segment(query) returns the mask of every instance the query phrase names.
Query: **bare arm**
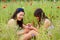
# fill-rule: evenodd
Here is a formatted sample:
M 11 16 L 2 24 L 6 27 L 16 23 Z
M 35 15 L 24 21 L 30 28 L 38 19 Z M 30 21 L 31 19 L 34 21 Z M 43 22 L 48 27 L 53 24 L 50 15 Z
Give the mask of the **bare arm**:
M 37 28 L 36 28 L 30 23 L 28 23 L 26 27 L 31 30 L 36 30 L 34 31 L 38 32 Z
M 28 29 L 35 30 L 37 33 L 38 31 L 38 29 L 32 26 L 33 27 L 31 27 Z
M 16 26 L 16 22 L 15 24 L 14 19 L 10 19 L 7 24 L 8 28 L 12 28 Z
M 45 31 L 51 24 L 51 22 L 47 19 L 46 21 L 45 19 L 44 25 Z
M 17 30 L 17 35 L 26 34 L 27 33 L 26 29 L 18 31 Z
M 17 31 L 17 35 L 25 34 L 30 31 L 28 30 L 26 25 L 23 24 L 23 30 Z

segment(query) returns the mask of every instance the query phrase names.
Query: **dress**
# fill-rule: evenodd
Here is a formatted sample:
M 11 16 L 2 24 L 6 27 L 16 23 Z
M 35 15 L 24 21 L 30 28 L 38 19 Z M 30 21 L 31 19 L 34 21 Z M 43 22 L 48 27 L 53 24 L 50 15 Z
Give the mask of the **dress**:
M 21 39 L 22 40 L 24 38 L 22 37 L 23 35 L 24 34 L 17 36 L 17 32 L 23 32 L 24 30 L 17 25 L 16 20 L 12 19 L 11 19 L 9 20 L 7 26 L 8 24 L 8 29 L 12 31 L 11 32 L 10 34 L 13 32 L 16 36 L 17 37 Z

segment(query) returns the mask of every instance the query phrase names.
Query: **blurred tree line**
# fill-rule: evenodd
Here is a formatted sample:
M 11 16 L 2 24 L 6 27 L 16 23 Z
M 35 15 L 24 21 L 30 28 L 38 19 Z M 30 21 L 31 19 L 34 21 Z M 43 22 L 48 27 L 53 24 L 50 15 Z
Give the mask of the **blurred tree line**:
M 33 1 L 60 1 L 60 0 L 0 0 L 1 1 L 5 2 L 8 1 L 28 1 L 26 2 Z

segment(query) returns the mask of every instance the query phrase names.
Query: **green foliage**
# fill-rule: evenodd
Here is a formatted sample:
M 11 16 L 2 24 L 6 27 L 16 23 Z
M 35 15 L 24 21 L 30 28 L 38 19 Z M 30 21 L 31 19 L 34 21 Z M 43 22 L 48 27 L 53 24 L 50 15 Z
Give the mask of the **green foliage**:
M 37 20 L 35 18 L 33 14 L 36 9 L 36 8 L 42 8 L 44 10 L 45 14 L 48 16 L 49 19 L 52 21 L 53 25 L 55 26 L 54 30 L 52 30 L 52 33 L 53 35 L 52 35 L 52 38 L 48 37 L 47 34 L 45 34 L 45 32 L 44 32 L 42 27 L 37 30 L 39 31 L 39 36 L 37 36 L 37 40 L 60 40 L 60 15 L 59 14 L 60 14 L 60 8 L 59 7 L 60 6 L 60 1 L 57 2 L 55 3 L 54 2 L 49 2 L 49 1 L 43 2 L 43 3 L 41 1 L 40 2 L 33 1 L 32 5 L 30 5 L 30 2 L 21 2 L 21 3 L 20 2 L 6 2 L 5 4 L 4 2 L 0 2 L 0 40 L 17 40 L 17 37 L 16 34 L 15 34 L 16 32 L 15 32 L 15 29 L 10 28 L 10 30 L 8 29 L 7 25 L 6 25 L 8 21 L 11 17 L 16 9 L 17 8 L 21 7 L 24 8 L 25 11 L 25 16 L 24 16 L 24 24 L 30 23 L 29 22 L 32 23 L 34 20 L 35 24 L 37 24 L 37 22 L 36 22 Z M 6 6 L 4 9 L 4 6 Z M 7 5 L 7 6 L 6 6 Z M 32 39 L 33 40 L 33 39 Z

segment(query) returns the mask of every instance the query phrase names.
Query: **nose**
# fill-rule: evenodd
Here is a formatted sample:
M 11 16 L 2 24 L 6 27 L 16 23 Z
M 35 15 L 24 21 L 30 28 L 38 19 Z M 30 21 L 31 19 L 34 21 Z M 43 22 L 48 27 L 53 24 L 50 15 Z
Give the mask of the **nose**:
M 35 17 L 38 19 L 39 21 L 39 17 Z
M 37 17 L 36 18 L 39 22 L 39 17 Z
M 21 16 L 22 19 L 24 16 Z

